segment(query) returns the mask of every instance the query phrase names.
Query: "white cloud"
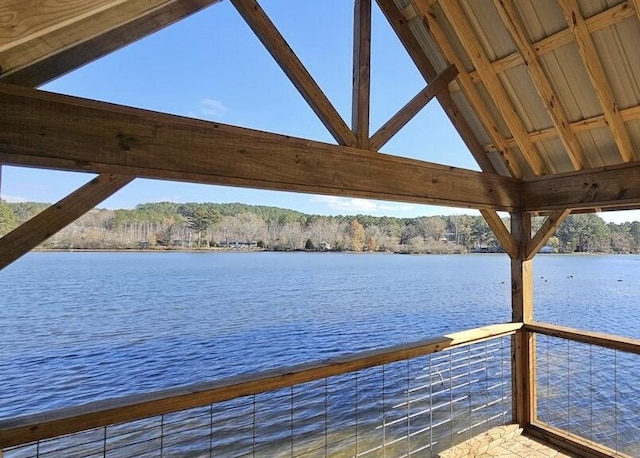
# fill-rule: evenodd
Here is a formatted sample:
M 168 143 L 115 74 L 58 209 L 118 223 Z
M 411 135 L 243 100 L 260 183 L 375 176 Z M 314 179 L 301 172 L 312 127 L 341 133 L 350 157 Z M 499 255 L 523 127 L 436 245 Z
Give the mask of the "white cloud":
M 315 196 L 311 198 L 311 202 L 316 203 L 323 204 L 335 211 L 347 213 L 362 213 L 366 214 L 387 213 L 403 213 L 412 211 L 415 206 L 407 204 L 399 204 L 395 205 L 386 203 L 382 204 L 369 199 L 357 198 L 344 198 L 332 196 Z
M 201 115 L 209 117 L 218 117 L 222 116 L 228 112 L 228 107 L 222 102 L 218 100 L 210 98 L 207 98 L 200 100 L 200 111 Z
M 26 198 L 17 196 L 0 195 L 1 199 L 7 202 L 14 203 L 21 202 L 25 202 L 29 201 Z

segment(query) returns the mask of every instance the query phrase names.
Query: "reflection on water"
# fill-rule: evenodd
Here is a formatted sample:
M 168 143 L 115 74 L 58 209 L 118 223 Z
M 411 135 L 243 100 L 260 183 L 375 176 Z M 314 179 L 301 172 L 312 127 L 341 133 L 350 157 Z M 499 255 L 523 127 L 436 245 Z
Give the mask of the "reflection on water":
M 509 263 L 505 255 L 426 256 L 283 253 L 31 253 L 0 273 L 0 288 L 2 292 L 0 356 L 1 392 L 9 394 L 0 405 L 0 418 L 69 405 L 334 356 L 355 351 L 413 341 L 448 332 L 510 320 Z M 637 312 L 640 256 L 584 256 L 538 256 L 534 262 L 536 320 L 640 337 L 640 319 Z

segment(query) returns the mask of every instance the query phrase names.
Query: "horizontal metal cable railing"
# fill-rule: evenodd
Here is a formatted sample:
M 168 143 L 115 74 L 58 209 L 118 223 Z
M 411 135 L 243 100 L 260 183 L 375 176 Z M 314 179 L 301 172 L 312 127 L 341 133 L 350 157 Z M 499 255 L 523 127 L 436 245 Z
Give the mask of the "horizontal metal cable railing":
M 429 456 L 496 426 L 511 423 L 511 335 L 522 326 L 518 323 L 507 323 L 456 333 L 430 340 L 257 374 L 85 405 L 32 416 L 0 421 L 0 447 L 5 457 L 85 457 L 89 456 L 130 457 L 290 456 L 303 457 L 328 456 Z
M 537 421 L 533 425 L 550 431 L 557 436 L 565 436 L 579 443 L 599 451 L 608 456 L 640 456 L 640 340 L 582 331 L 559 326 L 535 323 L 525 325 L 525 331 L 535 332 Z

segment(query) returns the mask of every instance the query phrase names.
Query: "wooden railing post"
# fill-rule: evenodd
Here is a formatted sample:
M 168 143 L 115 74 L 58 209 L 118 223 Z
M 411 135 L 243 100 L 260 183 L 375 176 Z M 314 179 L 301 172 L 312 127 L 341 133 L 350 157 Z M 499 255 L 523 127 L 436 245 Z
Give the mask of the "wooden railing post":
M 512 321 L 527 323 L 533 321 L 533 307 L 532 260 L 526 260 L 527 246 L 531 238 L 531 217 L 527 212 L 511 213 L 511 234 L 518 247 L 517 254 L 511 258 L 512 314 Z M 536 405 L 535 348 L 534 334 L 521 329 L 514 335 L 512 348 L 513 354 L 512 374 L 513 402 L 513 419 L 522 427 L 529 424 L 536 417 L 535 412 Z

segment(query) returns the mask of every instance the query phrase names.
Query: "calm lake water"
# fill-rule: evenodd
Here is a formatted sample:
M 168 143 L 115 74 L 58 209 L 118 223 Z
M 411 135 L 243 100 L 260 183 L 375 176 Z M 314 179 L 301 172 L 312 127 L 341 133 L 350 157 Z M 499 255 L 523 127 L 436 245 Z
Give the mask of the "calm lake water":
M 295 253 L 31 253 L 0 273 L 0 419 L 74 404 L 313 360 L 376 347 L 392 345 L 510 319 L 509 262 L 505 255 L 414 256 L 373 254 Z M 534 262 L 536 320 L 640 338 L 640 256 L 540 255 Z

